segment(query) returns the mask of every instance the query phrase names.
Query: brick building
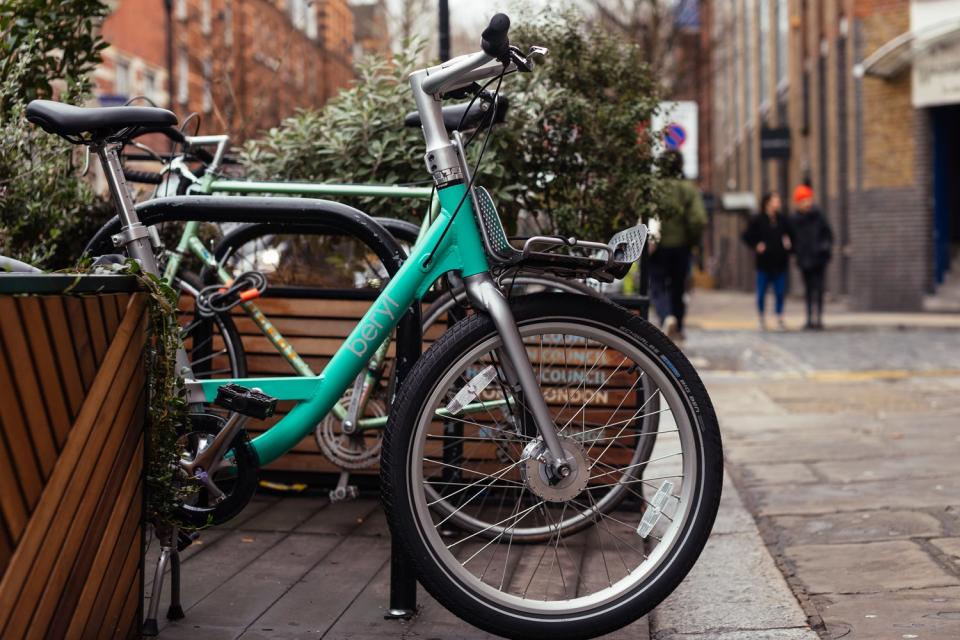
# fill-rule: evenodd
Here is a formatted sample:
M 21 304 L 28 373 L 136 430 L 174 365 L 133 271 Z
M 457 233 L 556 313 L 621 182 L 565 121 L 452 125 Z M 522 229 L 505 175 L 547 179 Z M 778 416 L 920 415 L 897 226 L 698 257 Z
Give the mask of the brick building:
M 711 35 L 710 73 L 713 90 L 712 110 L 711 188 L 716 194 L 751 193 L 757 202 L 764 191 L 776 190 L 786 197 L 801 181 L 811 185 L 838 239 L 828 278 L 829 291 L 848 295 L 851 306 L 858 309 L 916 309 L 922 307 L 924 294 L 936 291 L 949 270 L 950 258 L 960 244 L 960 158 L 949 141 L 956 138 L 960 111 L 960 15 L 959 0 L 733 0 L 707 3 Z M 714 217 L 713 253 L 720 284 L 749 287 L 749 257 L 737 238 L 738 214 L 719 212 Z M 764 129 L 788 129 L 789 159 L 763 158 L 761 147 Z
M 355 2 L 350 4 L 354 15 L 354 59 L 366 54 L 374 54 L 389 56 L 391 52 L 391 39 L 388 21 L 388 13 L 385 0 L 376 0 L 372 2 Z
M 121 0 L 103 25 L 104 38 L 111 45 L 104 53 L 104 63 L 95 75 L 101 102 L 122 103 L 127 97 L 142 94 L 184 116 L 194 111 L 200 115 L 203 133 L 229 132 L 238 142 L 276 124 L 298 108 L 319 106 L 353 79 L 353 14 L 344 0 L 142 0 Z M 170 24 L 172 46 L 168 53 L 165 24 Z

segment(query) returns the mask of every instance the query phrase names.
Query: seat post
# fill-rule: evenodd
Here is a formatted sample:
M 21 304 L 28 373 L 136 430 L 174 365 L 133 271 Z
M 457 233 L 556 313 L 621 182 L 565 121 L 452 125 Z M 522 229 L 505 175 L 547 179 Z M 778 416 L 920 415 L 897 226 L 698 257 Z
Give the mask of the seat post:
M 125 246 L 129 256 L 139 261 L 144 271 L 160 276 L 153 249 L 150 231 L 139 221 L 131 194 L 125 180 L 116 145 L 108 143 L 96 143 L 90 146 L 96 153 L 101 163 L 121 224 L 121 232 L 111 238 L 116 247 Z

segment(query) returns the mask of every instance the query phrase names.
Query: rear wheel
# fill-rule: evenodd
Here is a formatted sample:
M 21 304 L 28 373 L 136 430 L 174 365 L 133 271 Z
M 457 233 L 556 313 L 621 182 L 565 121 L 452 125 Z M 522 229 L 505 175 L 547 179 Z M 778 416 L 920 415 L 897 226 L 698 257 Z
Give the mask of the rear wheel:
M 195 379 L 226 378 L 242 378 L 247 376 L 246 360 L 241 338 L 230 313 L 217 314 L 208 317 L 198 314 L 195 303 L 199 291 L 203 288 L 200 277 L 195 274 L 187 272 L 177 276 L 171 286 L 180 294 L 184 320 L 181 324 L 181 335 Z
M 523 416 L 523 398 L 511 392 L 499 370 L 500 339 L 489 318 L 477 314 L 455 325 L 418 361 L 399 394 L 385 437 L 381 485 L 393 532 L 409 552 L 423 584 L 444 606 L 478 627 L 509 637 L 542 638 L 591 637 L 614 630 L 644 615 L 673 591 L 695 562 L 709 535 L 719 502 L 722 477 L 722 454 L 716 417 L 701 381 L 683 354 L 653 326 L 621 308 L 594 298 L 540 293 L 514 301 L 514 315 L 557 426 L 563 448 L 577 461 L 571 477 L 555 482 L 538 458 L 544 444 Z M 489 367 L 497 375 L 470 401 L 484 403 L 490 411 L 467 418 L 437 416 L 471 381 L 489 378 Z M 642 418 L 653 410 L 659 417 L 653 454 L 638 460 L 638 443 L 646 437 Z M 484 527 L 450 532 L 447 525 L 454 513 L 484 523 Z M 637 403 L 639 380 L 647 382 L 652 393 Z M 444 423 L 459 421 L 461 431 L 453 435 Z M 526 535 L 530 544 L 517 544 Z

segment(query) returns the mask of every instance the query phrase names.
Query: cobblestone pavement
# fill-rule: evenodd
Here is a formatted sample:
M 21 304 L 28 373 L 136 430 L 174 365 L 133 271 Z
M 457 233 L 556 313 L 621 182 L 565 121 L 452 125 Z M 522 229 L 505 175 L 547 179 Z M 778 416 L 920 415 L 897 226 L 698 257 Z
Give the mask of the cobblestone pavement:
M 729 473 L 779 567 L 820 637 L 854 639 L 960 639 L 960 386 L 960 330 L 873 327 L 822 332 L 691 331 L 685 349 L 702 372 L 720 416 Z M 768 637 L 762 634 L 736 637 Z

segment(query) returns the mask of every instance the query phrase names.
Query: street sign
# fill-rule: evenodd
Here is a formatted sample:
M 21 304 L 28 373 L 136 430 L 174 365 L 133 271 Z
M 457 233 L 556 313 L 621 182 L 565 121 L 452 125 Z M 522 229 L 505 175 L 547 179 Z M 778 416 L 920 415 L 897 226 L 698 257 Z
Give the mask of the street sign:
M 790 155 L 791 147 L 790 131 L 789 127 L 782 127 L 774 128 L 765 127 L 761 128 L 760 143 L 761 159 L 789 159 Z
M 660 132 L 658 151 L 669 150 L 675 150 L 680 152 L 683 158 L 683 169 L 685 177 L 689 179 L 696 179 L 698 175 L 698 110 L 697 103 L 693 101 L 667 101 L 660 103 L 659 108 L 653 119 L 652 125 L 655 131 Z

